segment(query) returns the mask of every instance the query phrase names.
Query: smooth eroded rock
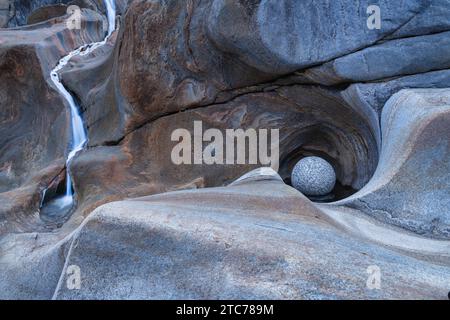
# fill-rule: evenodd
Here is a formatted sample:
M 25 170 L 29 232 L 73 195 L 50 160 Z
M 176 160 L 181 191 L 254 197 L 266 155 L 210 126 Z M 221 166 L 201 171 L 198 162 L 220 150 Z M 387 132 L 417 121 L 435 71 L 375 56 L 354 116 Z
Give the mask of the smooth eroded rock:
M 339 203 L 361 210 L 378 219 L 429 237 L 444 239 L 450 239 L 450 160 L 450 93 L 449 89 L 413 89 L 400 91 L 389 100 L 383 110 L 381 123 L 383 135 L 383 141 L 379 163 L 373 178 L 360 192 Z

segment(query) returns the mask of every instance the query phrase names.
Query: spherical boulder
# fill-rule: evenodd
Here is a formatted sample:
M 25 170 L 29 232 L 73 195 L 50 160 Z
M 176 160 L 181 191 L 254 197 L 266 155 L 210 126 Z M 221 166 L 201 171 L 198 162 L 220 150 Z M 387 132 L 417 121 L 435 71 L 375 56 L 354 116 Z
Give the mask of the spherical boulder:
M 307 196 L 323 196 L 329 194 L 334 188 L 336 181 L 336 175 L 334 170 L 330 163 L 320 157 L 313 156 L 309 157 L 306 157 L 300 160 L 295 166 L 291 175 L 292 186 Z

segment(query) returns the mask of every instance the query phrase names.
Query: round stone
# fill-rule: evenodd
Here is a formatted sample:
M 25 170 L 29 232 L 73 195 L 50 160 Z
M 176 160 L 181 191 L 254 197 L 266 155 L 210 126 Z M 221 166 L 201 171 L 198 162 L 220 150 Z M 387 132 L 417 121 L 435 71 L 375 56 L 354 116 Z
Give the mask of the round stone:
M 306 157 L 300 160 L 295 166 L 292 172 L 291 181 L 294 188 L 295 188 L 304 194 L 310 196 L 323 196 L 329 194 L 334 188 L 336 181 L 336 175 L 334 170 L 330 163 L 320 157 L 313 156 L 309 157 Z

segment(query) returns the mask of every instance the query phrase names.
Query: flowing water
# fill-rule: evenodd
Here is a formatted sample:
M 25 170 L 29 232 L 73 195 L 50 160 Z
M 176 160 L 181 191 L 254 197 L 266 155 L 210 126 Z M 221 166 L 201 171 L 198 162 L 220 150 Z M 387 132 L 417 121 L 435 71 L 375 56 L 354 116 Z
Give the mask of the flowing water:
M 51 72 L 51 79 L 60 93 L 70 106 L 71 124 L 71 139 L 69 153 L 66 162 L 66 190 L 65 195 L 54 200 L 51 205 L 55 207 L 63 208 L 72 206 L 74 199 L 73 194 L 72 181 L 69 170 L 69 164 L 76 154 L 83 149 L 87 142 L 87 135 L 79 109 L 79 107 L 73 97 L 63 85 L 58 72 L 66 66 L 73 57 L 86 55 L 105 44 L 108 40 L 115 28 L 116 9 L 114 0 L 103 0 L 107 10 L 108 28 L 107 35 L 103 41 L 87 44 L 71 52 L 60 60 L 56 66 Z M 44 192 L 43 199 L 45 198 L 45 190 Z

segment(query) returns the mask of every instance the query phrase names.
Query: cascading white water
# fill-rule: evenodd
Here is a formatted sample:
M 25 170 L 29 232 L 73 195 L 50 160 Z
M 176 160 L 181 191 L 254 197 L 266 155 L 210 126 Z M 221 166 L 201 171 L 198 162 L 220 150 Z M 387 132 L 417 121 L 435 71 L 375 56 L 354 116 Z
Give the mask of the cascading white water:
M 73 198 L 72 181 L 69 170 L 69 166 L 70 162 L 77 153 L 83 149 L 87 141 L 87 136 L 79 110 L 79 108 L 74 99 L 62 83 L 58 73 L 61 69 L 65 67 L 72 58 L 79 55 L 86 55 L 105 44 L 115 29 L 116 9 L 114 0 L 103 0 L 107 10 L 108 28 L 107 35 L 103 41 L 87 44 L 71 52 L 60 60 L 54 69 L 52 70 L 50 75 L 53 82 L 59 91 L 67 101 L 70 107 L 72 133 L 70 151 L 66 163 L 66 191 L 65 195 L 57 200 L 57 205 L 60 207 L 67 207 L 73 203 Z

